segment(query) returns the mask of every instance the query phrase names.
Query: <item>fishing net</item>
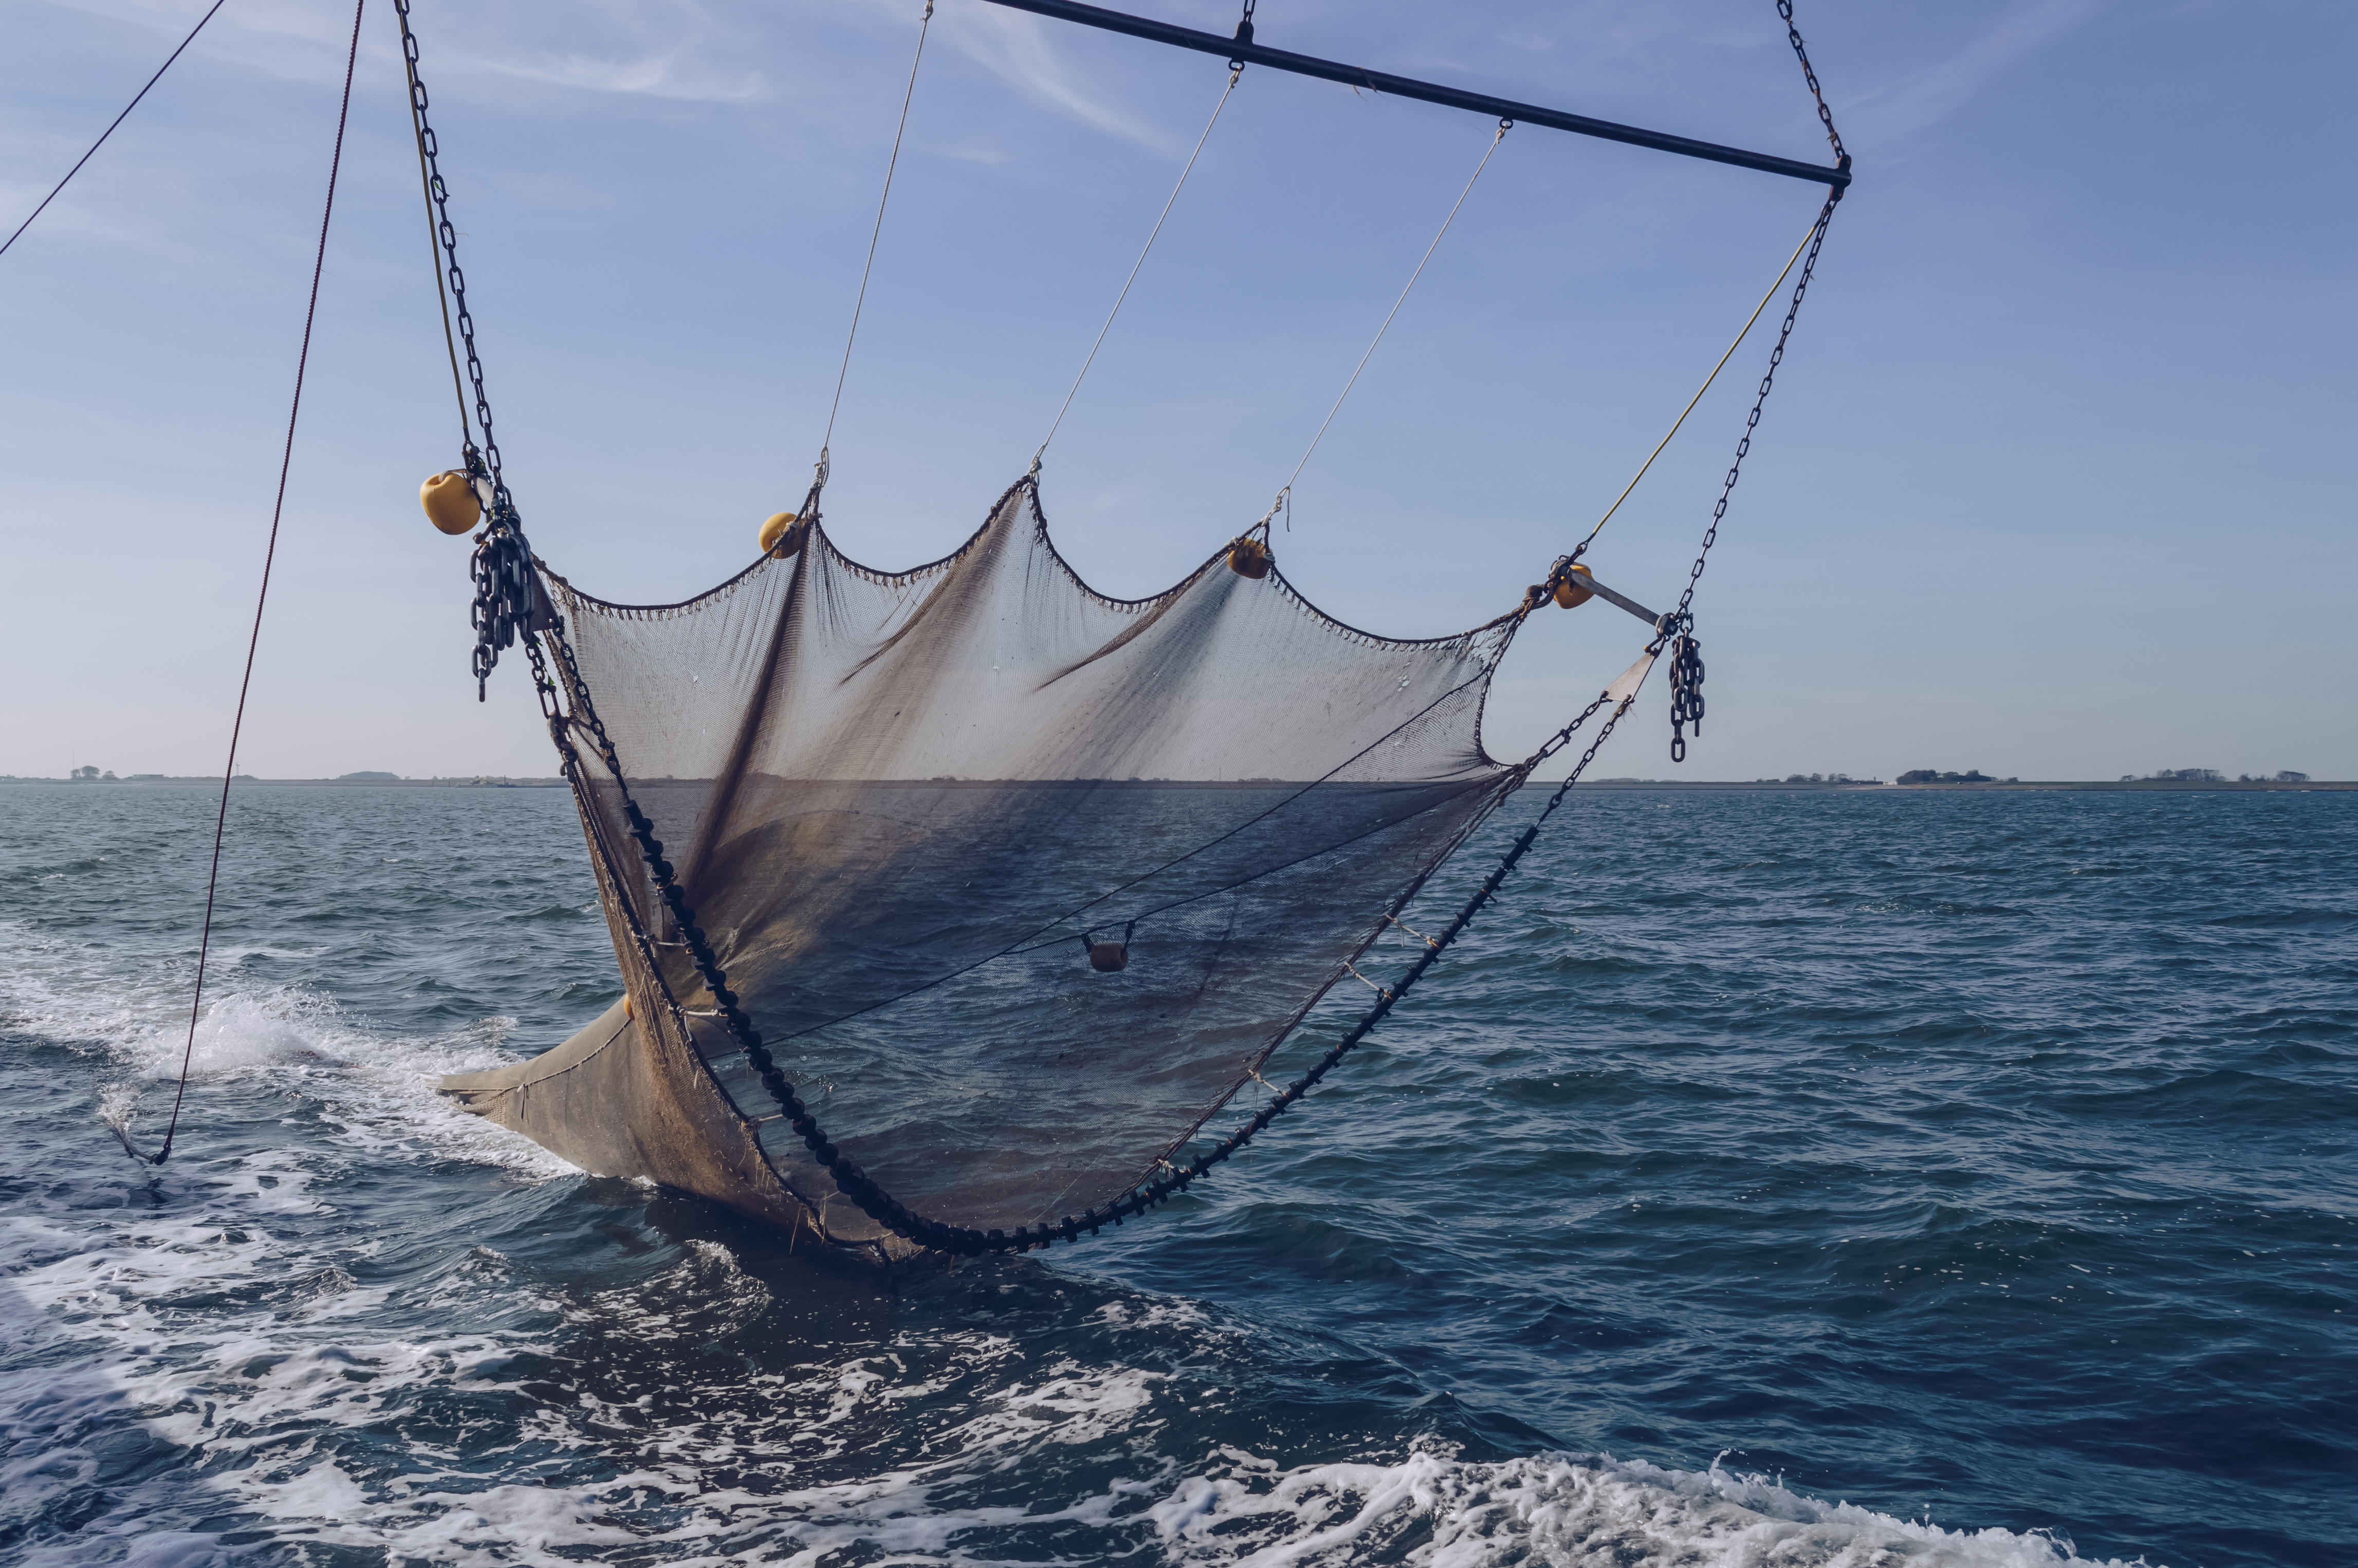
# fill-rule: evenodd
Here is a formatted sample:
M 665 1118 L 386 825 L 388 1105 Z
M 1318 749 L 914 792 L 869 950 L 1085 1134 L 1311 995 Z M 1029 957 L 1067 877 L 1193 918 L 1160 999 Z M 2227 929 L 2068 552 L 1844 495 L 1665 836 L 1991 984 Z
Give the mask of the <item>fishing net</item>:
M 1118 1197 L 1161 1170 L 1245 1084 L 1440 862 L 1522 776 L 1482 749 L 1482 704 L 1515 617 L 1451 638 L 1400 642 L 1356 631 L 1311 607 L 1276 570 L 1247 577 L 1221 552 L 1164 594 L 1122 601 L 1092 591 L 1054 549 L 1033 481 L 1012 486 L 957 553 L 905 573 L 878 572 L 842 556 L 818 526 L 708 594 L 669 607 L 613 605 L 552 580 L 608 751 L 579 733 L 582 805 L 622 963 L 642 1022 L 676 1030 L 749 1119 L 780 1174 L 816 1208 L 834 1191 L 749 1065 L 631 837 L 629 801 L 650 819 L 728 988 L 828 1139 L 892 1196 L 930 1218 L 979 1230 L 1053 1223 Z

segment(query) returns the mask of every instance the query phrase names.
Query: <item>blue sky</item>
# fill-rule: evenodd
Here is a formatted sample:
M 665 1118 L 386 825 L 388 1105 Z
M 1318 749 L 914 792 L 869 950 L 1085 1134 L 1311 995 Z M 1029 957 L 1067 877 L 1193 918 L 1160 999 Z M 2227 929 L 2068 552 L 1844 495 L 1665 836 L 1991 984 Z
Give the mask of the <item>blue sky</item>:
M 1705 738 L 1673 769 L 1658 686 L 1597 773 L 1704 778 L 1973 767 L 2027 777 L 2103 777 L 2186 765 L 2358 778 L 2349 463 L 2353 331 L 2350 5 L 2033 0 L 1960 5 L 1802 0 L 1802 25 L 1859 169 L 1697 605 L 1712 701 Z M 626 601 L 683 598 L 744 565 L 760 519 L 799 500 L 818 443 L 917 21 L 908 0 L 416 2 L 506 466 L 537 548 L 582 587 Z M 336 3 L 234 0 L 0 267 L 0 551 L 11 587 L 0 773 L 218 769 L 277 465 L 351 9 Z M 1280 560 L 1312 598 L 1349 622 L 1406 635 L 1456 630 L 1505 610 L 1617 492 L 1779 269 L 1816 209 L 1812 187 L 1522 126 L 1508 137 L 1302 481 Z M 965 535 L 1030 459 L 1223 82 L 1218 62 L 957 0 L 941 0 L 835 442 L 828 526 L 853 556 L 889 568 L 930 558 Z M 1167 585 L 1260 514 L 1310 437 L 1491 135 L 1480 117 L 1249 70 L 1048 458 L 1043 492 L 1061 546 L 1101 589 L 1131 596 Z M 265 776 L 551 771 L 520 669 L 478 707 L 467 669 L 465 547 L 425 524 L 415 486 L 457 456 L 389 0 L 373 0 L 274 593 L 241 762 Z M 1825 152 L 1769 0 L 1264 0 L 1261 41 L 1799 157 Z M 195 20 L 200 0 L 16 0 L 0 60 L 0 206 L 12 228 Z M 1674 600 L 1768 345 L 1756 337 L 1590 556 L 1602 579 L 1657 606 Z M 1536 622 L 1504 668 L 1490 718 L 1493 752 L 1514 754 L 1629 661 L 1642 629 L 1597 603 Z M 1140 0 L 1138 9 L 1226 32 L 1233 5 Z

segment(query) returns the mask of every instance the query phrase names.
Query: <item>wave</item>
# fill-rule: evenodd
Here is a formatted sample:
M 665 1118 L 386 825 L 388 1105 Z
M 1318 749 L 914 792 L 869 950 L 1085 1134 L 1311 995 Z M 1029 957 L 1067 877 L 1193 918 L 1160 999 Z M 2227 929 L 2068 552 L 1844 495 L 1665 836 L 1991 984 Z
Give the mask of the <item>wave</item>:
M 184 1134 L 205 1127 L 209 1104 L 260 1087 L 306 1099 L 354 1151 L 414 1152 L 497 1164 L 526 1176 L 576 1175 L 578 1168 L 520 1136 L 454 1108 L 436 1092 L 441 1076 L 497 1065 L 513 1058 L 503 1045 L 516 1026 L 513 1018 L 488 1016 L 438 1033 L 406 1035 L 378 1030 L 351 1017 L 334 999 L 303 985 L 249 985 L 238 975 L 234 955 L 208 971 L 207 998 L 190 1042 L 186 1007 L 193 967 L 178 957 L 126 960 L 95 946 L 47 936 L 13 923 L 0 923 L 14 961 L 0 968 L 0 1028 L 109 1062 L 121 1074 L 98 1088 L 97 1119 L 134 1137 L 165 1115 L 186 1054 L 191 1085 L 181 1121 Z
M 1440 1568 L 1547 1564 L 1552 1568 L 2083 1568 L 2070 1541 L 1996 1529 L 1954 1530 L 1811 1498 L 1758 1475 L 1733 1475 L 1714 1464 L 1698 1473 L 1603 1455 L 1551 1454 L 1480 1464 L 1422 1451 L 1392 1464 L 1327 1463 L 1284 1470 L 1236 1451 L 1224 1470 L 1188 1478 L 1151 1511 L 1170 1562 L 1222 1563 L 1239 1568 L 1318 1568 L 1372 1560 Z

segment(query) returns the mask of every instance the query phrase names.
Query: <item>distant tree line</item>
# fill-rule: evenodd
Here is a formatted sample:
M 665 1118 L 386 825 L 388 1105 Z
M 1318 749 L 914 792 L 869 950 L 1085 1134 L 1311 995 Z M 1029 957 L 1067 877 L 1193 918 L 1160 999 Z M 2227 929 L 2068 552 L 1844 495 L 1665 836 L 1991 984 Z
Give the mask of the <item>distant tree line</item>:
M 2164 782 L 2223 783 L 2226 778 L 2221 771 L 2208 768 L 2186 768 L 2172 770 L 2158 770 L 2147 776 L 2149 780 Z M 2309 782 L 2307 773 L 2285 769 L 2274 774 L 2272 779 L 2267 775 L 2238 774 L 2236 783 L 2271 782 L 2294 784 Z M 2122 775 L 2122 782 L 2134 782 L 2136 775 Z

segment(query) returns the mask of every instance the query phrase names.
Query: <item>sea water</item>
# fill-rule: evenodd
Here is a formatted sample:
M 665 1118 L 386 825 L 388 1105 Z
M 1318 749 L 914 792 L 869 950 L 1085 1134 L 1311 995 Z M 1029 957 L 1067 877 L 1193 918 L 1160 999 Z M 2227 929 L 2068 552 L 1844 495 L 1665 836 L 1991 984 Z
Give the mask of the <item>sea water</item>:
M 250 787 L 235 796 L 205 1009 L 175 1157 L 158 1171 L 126 1159 L 106 1120 L 155 1146 L 180 1065 L 212 797 L 196 787 L 56 784 L 0 790 L 0 1561 L 38 1564 L 1337 1563 L 1507 1564 L 2347 1564 L 2358 1561 L 2358 795 L 1581 792 L 1466 942 L 1335 1076 L 1215 1178 L 1148 1218 L 1053 1253 L 870 1271 L 675 1194 L 582 1172 L 438 1099 L 435 1078 L 545 1049 L 614 999 L 614 968 L 568 798 L 555 790 Z M 1431 903 L 1463 892 L 1537 803 L 1525 796 L 1452 864 Z

